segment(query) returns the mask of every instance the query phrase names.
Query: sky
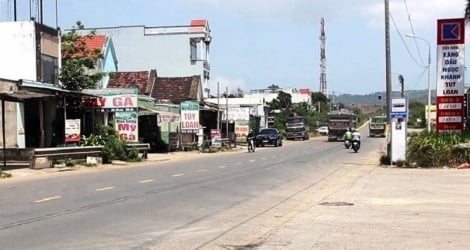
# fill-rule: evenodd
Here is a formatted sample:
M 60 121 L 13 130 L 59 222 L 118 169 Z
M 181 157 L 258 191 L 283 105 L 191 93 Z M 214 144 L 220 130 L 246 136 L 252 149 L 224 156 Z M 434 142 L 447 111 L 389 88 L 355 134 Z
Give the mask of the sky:
M 215 91 L 218 81 L 222 89 L 228 86 L 230 93 L 240 88 L 246 92 L 253 89 L 263 89 L 273 84 L 286 88 L 308 88 L 317 93 L 320 87 L 320 19 L 325 17 L 327 74 L 327 86 L 330 94 L 369 94 L 386 89 L 385 59 L 385 28 L 384 1 L 380 0 L 79 0 L 44 0 L 44 23 L 55 28 L 56 24 L 63 30 L 70 28 L 79 20 L 88 28 L 135 25 L 156 26 L 189 25 L 191 19 L 208 19 L 213 39 L 211 43 L 211 73 L 210 88 Z M 403 74 L 406 90 L 418 90 L 427 89 L 428 83 L 426 66 L 429 48 L 431 52 L 431 88 L 436 89 L 436 19 L 457 18 L 463 17 L 467 0 L 389 0 L 391 17 L 390 21 L 392 90 L 399 91 L 398 76 Z M 0 21 L 13 20 L 12 8 L 13 0 L 0 0 Z M 30 5 L 28 0 L 18 0 L 18 20 L 28 20 L 30 16 Z M 414 34 L 422 39 L 410 39 L 406 34 Z M 470 84 L 467 73 L 465 82 Z

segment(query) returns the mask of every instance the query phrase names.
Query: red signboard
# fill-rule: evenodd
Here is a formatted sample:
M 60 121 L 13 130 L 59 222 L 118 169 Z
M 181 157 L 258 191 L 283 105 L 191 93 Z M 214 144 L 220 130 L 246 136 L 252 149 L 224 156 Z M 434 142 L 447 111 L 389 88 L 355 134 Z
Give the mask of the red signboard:
M 463 104 L 464 102 L 464 96 L 442 97 L 437 96 L 437 131 L 442 132 L 461 132 L 464 128 L 464 124 L 465 108 Z

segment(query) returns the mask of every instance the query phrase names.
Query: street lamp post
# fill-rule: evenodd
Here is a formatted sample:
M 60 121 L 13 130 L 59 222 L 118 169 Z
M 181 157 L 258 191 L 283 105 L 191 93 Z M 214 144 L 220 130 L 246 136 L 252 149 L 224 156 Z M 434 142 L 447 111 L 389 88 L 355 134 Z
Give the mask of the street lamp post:
M 431 95 L 430 76 L 431 56 L 431 46 L 429 42 L 425 39 L 412 34 L 408 34 L 405 36 L 412 38 L 418 39 L 423 41 L 427 43 L 428 47 L 428 62 L 427 66 L 428 74 L 427 78 L 428 84 L 428 97 L 427 104 L 428 108 L 427 113 L 428 120 L 427 121 L 427 131 L 430 132 L 431 130 L 431 124 L 430 119 L 431 119 L 430 115 L 431 105 Z

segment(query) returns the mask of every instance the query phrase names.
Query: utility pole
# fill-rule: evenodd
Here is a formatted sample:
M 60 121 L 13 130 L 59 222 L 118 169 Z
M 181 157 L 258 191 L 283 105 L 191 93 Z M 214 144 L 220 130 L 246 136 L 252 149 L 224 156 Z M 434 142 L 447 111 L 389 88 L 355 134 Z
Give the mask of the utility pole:
M 392 92 L 391 67 L 391 58 L 390 53 L 391 55 L 390 36 L 390 19 L 389 4 L 389 0 L 384 0 L 385 6 L 385 41 L 386 63 L 386 104 L 387 120 L 390 124 L 391 120 L 390 114 L 391 112 L 391 96 Z
M 325 21 L 323 17 L 321 19 L 321 24 L 320 39 L 321 43 L 320 52 L 320 63 L 321 61 L 320 68 L 321 68 L 320 75 L 320 93 L 324 94 L 326 97 L 328 94 L 327 84 L 326 75 L 326 35 L 324 25 L 325 25 Z
M 385 35 L 386 69 L 386 112 L 387 122 L 391 127 L 391 100 L 392 90 L 391 69 L 391 58 L 390 53 L 391 55 L 390 40 L 390 19 L 389 4 L 389 0 L 384 0 L 385 10 Z M 387 143 L 387 155 L 390 160 L 390 164 L 392 164 L 392 152 L 391 137 L 390 139 L 390 143 Z
M 228 126 L 229 122 L 228 117 L 229 117 L 228 112 L 228 85 L 226 88 L 226 135 L 228 139 Z
M 220 97 L 219 90 L 220 84 L 221 83 L 217 82 L 217 129 L 220 133 L 219 128 L 220 130 Z

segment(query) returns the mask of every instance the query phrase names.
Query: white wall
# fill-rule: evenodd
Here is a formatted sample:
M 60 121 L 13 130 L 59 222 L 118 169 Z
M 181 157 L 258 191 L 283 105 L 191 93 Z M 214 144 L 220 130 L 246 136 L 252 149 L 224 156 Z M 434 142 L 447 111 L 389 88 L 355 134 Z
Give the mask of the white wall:
M 0 78 L 3 78 L 13 80 L 25 79 L 32 80 L 36 80 L 36 52 L 35 29 L 34 22 L 30 21 L 25 22 L 0 22 L 0 37 L 1 41 L 0 52 Z

